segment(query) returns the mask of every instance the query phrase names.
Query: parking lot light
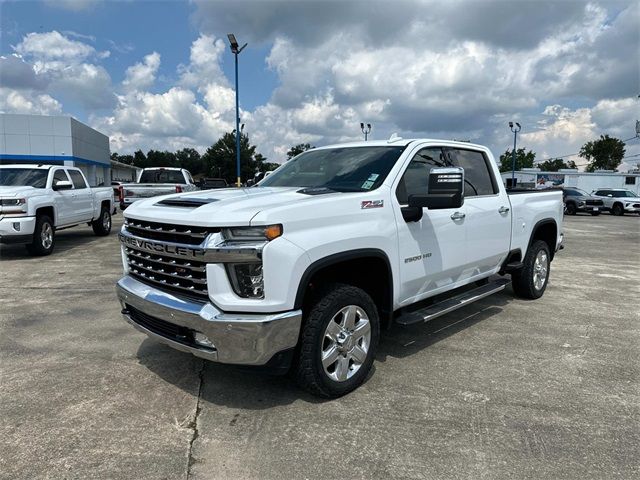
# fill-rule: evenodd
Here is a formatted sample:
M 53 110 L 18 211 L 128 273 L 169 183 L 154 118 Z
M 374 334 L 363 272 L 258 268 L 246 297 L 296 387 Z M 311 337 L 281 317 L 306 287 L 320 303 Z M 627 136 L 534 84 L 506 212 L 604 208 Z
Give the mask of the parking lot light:
M 241 131 L 239 127 L 240 120 L 239 115 L 239 104 L 238 81 L 238 56 L 247 45 L 247 43 L 240 47 L 234 34 L 230 33 L 228 37 L 230 44 L 231 50 L 235 58 L 235 83 L 236 103 L 235 107 L 236 125 L 235 131 L 236 139 L 236 152 L 237 174 L 237 187 L 241 187 L 240 147 L 240 139 Z
M 511 130 L 514 134 L 514 144 L 512 154 L 512 177 L 511 188 L 514 188 L 515 184 L 515 176 L 516 154 L 516 148 L 517 134 L 521 129 L 521 125 L 517 122 L 515 122 L 515 128 L 514 126 L 514 122 L 509 121 L 509 126 Z

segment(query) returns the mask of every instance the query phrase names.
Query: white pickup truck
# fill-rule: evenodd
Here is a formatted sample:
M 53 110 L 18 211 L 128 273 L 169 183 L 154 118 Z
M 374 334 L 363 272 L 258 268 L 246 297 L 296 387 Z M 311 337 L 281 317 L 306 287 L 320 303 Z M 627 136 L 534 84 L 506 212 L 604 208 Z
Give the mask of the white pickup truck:
M 510 274 L 515 294 L 530 299 L 541 297 L 548 284 L 550 264 L 562 244 L 563 203 L 561 190 L 506 192 L 491 151 L 481 145 L 437 140 L 393 140 L 329 146 L 306 151 L 283 165 L 253 188 L 229 189 L 173 195 L 139 202 L 126 211 L 120 238 L 125 275 L 116 286 L 124 318 L 140 331 L 175 348 L 221 363 L 264 366 L 292 372 L 300 385 L 316 395 L 335 398 L 361 385 L 370 370 L 383 327 L 427 321 L 504 289 L 508 281 L 498 275 Z
M 0 165 L 0 243 L 19 243 L 26 244 L 28 251 L 34 255 L 47 255 L 53 252 L 55 241 L 55 231 L 85 223 L 89 223 L 93 228 L 94 233 L 99 236 L 108 235 L 111 229 L 111 212 L 115 208 L 112 187 L 90 188 L 81 170 L 77 168 L 45 165 L 22 165 Z
M 136 184 L 125 184 L 120 186 L 120 207 L 123 210 L 133 203 L 144 198 L 155 197 L 172 193 L 188 192 L 198 190 L 189 171 L 185 169 L 164 167 L 145 168 L 140 173 Z

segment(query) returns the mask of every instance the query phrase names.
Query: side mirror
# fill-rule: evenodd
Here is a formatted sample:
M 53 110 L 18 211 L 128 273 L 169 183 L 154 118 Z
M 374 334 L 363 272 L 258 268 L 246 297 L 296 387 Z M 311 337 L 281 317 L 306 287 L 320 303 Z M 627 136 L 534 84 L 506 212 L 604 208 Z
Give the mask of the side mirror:
M 410 195 L 408 201 L 410 207 L 437 209 L 460 208 L 464 202 L 464 169 L 457 167 L 444 167 L 442 168 L 432 168 L 429 177 L 428 190 L 426 194 Z
M 73 182 L 60 180 L 55 182 L 52 188 L 57 191 L 60 190 L 73 189 L 73 184 L 71 183 Z

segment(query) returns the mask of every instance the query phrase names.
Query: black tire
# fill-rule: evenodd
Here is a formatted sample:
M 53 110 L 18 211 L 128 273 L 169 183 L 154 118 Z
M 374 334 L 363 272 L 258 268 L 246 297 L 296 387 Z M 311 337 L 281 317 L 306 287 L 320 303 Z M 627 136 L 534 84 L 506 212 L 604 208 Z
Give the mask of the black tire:
M 599 216 L 601 212 L 599 211 L 592 211 L 591 214 L 593 216 Z
M 112 224 L 111 215 L 108 208 L 103 207 L 99 217 L 91 223 L 92 228 L 96 236 L 106 236 L 110 233 Z
M 536 299 L 542 296 L 547 287 L 550 270 L 550 265 L 551 259 L 548 244 L 543 241 L 537 239 L 529 248 L 523 261 L 523 267 L 517 271 L 511 274 L 513 290 L 517 296 L 529 299 Z M 536 259 L 542 252 L 546 257 L 546 269 L 544 273 L 544 281 L 541 287 L 535 281 L 534 277 L 537 269 L 538 279 L 540 275 L 540 271 L 536 266 Z
M 38 256 L 43 256 L 50 255 L 53 251 L 55 244 L 55 229 L 52 220 L 46 215 L 39 215 L 36 220 L 32 241 L 31 243 L 26 245 L 27 250 L 31 255 Z
M 379 338 L 380 324 L 377 308 L 370 296 L 362 289 L 349 285 L 336 283 L 329 285 L 316 296 L 305 316 L 302 328 L 297 360 L 294 364 L 293 374 L 299 386 L 316 396 L 328 398 L 336 398 L 351 392 L 364 382 L 372 366 Z M 323 348 L 327 342 L 339 345 L 329 337 L 325 337 L 330 322 L 339 323 L 335 321 L 341 310 L 354 306 L 358 308 L 368 317 L 370 329 L 370 339 L 365 359 L 355 371 L 351 373 L 356 364 L 347 358 L 348 353 L 337 353 L 334 374 L 338 376 L 339 362 L 346 361 L 346 371 L 353 376 L 340 381 L 333 379 L 323 366 L 322 359 Z M 355 343 L 343 344 L 340 347 L 355 349 L 359 340 Z M 363 317 L 359 316 L 358 324 L 363 324 Z
M 610 211 L 611 214 L 617 216 L 623 216 L 624 214 L 624 209 L 620 203 L 615 203 L 612 207 Z
M 572 202 L 567 202 L 565 208 L 565 213 L 569 215 L 576 215 L 577 209 L 576 210 L 576 205 Z

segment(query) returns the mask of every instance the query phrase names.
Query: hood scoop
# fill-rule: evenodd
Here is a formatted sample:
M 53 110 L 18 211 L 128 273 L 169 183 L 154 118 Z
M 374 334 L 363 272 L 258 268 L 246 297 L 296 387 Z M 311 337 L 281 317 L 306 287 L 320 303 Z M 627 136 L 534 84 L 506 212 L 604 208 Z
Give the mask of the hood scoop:
M 218 199 L 210 198 L 179 197 L 175 197 L 162 200 L 156 203 L 156 205 L 169 206 L 181 207 L 186 208 L 195 208 L 209 204 L 218 201 Z
M 327 187 L 306 187 L 301 189 L 296 192 L 297 193 L 308 195 L 321 195 L 325 194 L 336 193 L 336 192 L 337 191 Z

